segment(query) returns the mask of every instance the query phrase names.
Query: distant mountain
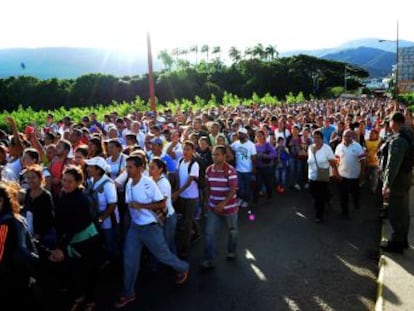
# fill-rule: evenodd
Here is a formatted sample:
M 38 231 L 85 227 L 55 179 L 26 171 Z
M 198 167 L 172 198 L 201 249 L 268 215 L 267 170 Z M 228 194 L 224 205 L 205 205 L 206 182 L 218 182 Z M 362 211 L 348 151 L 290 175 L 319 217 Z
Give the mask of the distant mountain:
M 142 74 L 148 72 L 147 55 L 135 55 L 127 54 L 117 51 L 94 48 L 63 48 L 44 48 L 28 49 L 20 48 L 0 50 L 0 79 L 11 76 L 28 75 L 42 79 L 53 78 L 75 78 L 88 73 L 98 73 L 111 74 L 117 76 L 129 75 L 130 76 Z M 154 70 L 160 70 L 160 65 L 158 61 L 154 58 Z
M 357 47 L 359 48 L 349 49 L 343 50 L 335 53 L 325 54 L 322 58 L 326 59 L 349 63 L 363 68 L 369 72 L 371 77 L 383 77 L 389 75 L 392 70 L 392 65 L 396 63 L 396 54 L 394 53 L 388 52 L 374 48 L 364 47 Z
M 281 53 L 280 56 L 287 57 L 295 55 L 303 54 L 326 59 L 349 63 L 360 66 L 369 72 L 372 77 L 383 77 L 388 75 L 392 72 L 392 67 L 396 62 L 396 40 L 384 41 L 378 38 L 365 38 L 347 42 L 337 47 L 317 50 L 298 50 Z M 399 40 L 399 48 L 405 47 L 414 46 L 414 42 L 403 40 Z

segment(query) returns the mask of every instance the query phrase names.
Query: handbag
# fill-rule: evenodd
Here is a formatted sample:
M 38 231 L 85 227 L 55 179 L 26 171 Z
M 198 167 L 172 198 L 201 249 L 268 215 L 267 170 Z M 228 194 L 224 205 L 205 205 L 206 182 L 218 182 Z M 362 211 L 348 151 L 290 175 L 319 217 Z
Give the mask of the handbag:
M 317 168 L 317 176 L 316 180 L 318 181 L 325 182 L 329 182 L 330 180 L 330 173 L 329 168 L 323 168 L 319 167 L 316 156 L 315 148 L 312 148 L 312 151 L 315 159 L 315 163 Z

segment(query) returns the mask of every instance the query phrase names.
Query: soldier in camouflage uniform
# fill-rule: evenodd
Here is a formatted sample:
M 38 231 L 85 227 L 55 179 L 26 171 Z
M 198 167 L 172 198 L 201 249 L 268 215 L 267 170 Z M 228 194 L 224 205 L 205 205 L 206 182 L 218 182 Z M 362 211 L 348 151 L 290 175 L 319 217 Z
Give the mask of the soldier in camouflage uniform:
M 404 127 L 405 119 L 404 115 L 400 112 L 396 112 L 391 116 L 390 125 L 394 133 L 389 144 L 387 160 L 383 176 L 383 182 L 382 193 L 384 201 L 388 203 L 388 216 L 390 224 L 392 228 L 392 234 L 390 239 L 380 247 L 385 251 L 390 252 L 402 253 L 404 249 L 409 247 L 407 238 L 408 234 L 410 217 L 409 212 L 409 189 L 411 185 L 412 173 L 412 159 L 409 158 L 410 150 L 413 139 L 411 131 Z

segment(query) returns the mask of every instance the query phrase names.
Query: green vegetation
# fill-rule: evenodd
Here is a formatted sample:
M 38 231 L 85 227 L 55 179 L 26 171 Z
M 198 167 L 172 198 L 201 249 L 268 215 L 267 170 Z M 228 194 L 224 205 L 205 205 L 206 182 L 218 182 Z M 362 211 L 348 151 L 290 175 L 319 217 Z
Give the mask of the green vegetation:
M 60 120 L 69 115 L 74 121 L 80 121 L 82 117 L 88 115 L 93 112 L 97 113 L 98 119 L 103 120 L 103 115 L 114 111 L 124 116 L 137 111 L 149 111 L 149 103 L 137 97 L 134 101 L 128 103 L 126 102 L 119 103 L 115 102 L 107 106 L 100 105 L 80 108 L 76 107 L 68 109 L 62 107 L 52 110 L 45 110 L 35 111 L 31 108 L 24 108 L 20 106 L 15 110 L 11 112 L 4 111 L 0 116 L 0 129 L 8 129 L 5 116 L 10 114 L 15 119 L 17 126 L 22 130 L 30 122 L 34 122 L 40 126 L 45 124 L 47 113 L 53 113 L 55 120 Z M 190 109 L 197 110 L 207 109 L 223 105 L 228 105 L 235 106 L 242 105 L 249 106 L 255 103 L 264 103 L 268 105 L 280 105 L 281 103 L 276 97 L 266 94 L 261 97 L 254 93 L 251 98 L 242 99 L 235 95 L 225 92 L 222 101 L 218 102 L 213 94 L 207 101 L 199 97 L 192 101 L 187 99 L 177 100 L 171 102 L 169 101 L 160 106 L 158 102 L 157 110 L 162 111 L 168 109 L 175 112 L 179 109 L 185 111 Z M 296 96 L 291 93 L 283 100 L 289 103 L 297 103 L 305 101 L 302 93 L 297 94 Z
M 220 103 L 227 92 L 243 98 L 251 98 L 254 93 L 263 98 L 266 94 L 279 98 L 284 98 L 291 93 L 296 94 L 302 93 L 304 98 L 317 97 L 331 97 L 336 96 L 335 87 L 344 85 L 344 66 L 351 75 L 347 80 L 347 90 L 352 91 L 360 86 L 358 79 L 368 76 L 367 72 L 360 68 L 344 63 L 326 60 L 304 55 L 283 58 L 279 58 L 275 47 L 260 44 L 242 51 L 231 48 L 228 56 L 232 63 L 227 66 L 222 60 L 221 47 L 193 46 L 189 49 L 176 49 L 170 53 L 164 49 L 158 56 L 164 66 L 163 71 L 154 73 L 155 83 L 155 92 L 160 103 L 174 102 L 175 100 L 208 103 L 212 95 Z M 138 97 L 148 101 L 148 75 L 116 77 L 111 75 L 95 74 L 88 74 L 75 79 L 55 79 L 42 80 L 28 76 L 11 77 L 6 79 L 0 79 L 0 107 L 11 112 L 21 105 L 24 109 L 30 107 L 35 111 L 44 110 L 52 110 L 59 106 L 68 109 L 75 107 L 95 107 L 100 105 L 107 106 L 113 103 L 134 102 Z
M 403 103 L 413 112 L 414 112 L 414 93 L 410 93 L 408 94 L 398 95 L 398 101 L 399 101 Z

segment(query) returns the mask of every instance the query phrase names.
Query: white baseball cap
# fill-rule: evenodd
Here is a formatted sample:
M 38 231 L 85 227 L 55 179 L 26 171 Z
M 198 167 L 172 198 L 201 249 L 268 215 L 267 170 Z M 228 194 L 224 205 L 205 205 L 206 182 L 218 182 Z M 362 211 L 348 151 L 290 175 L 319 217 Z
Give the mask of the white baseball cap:
M 110 173 L 111 169 L 111 167 L 107 164 L 106 160 L 102 157 L 101 157 L 98 156 L 93 158 L 85 160 L 85 164 L 91 166 L 97 166 L 99 167 L 107 173 Z

